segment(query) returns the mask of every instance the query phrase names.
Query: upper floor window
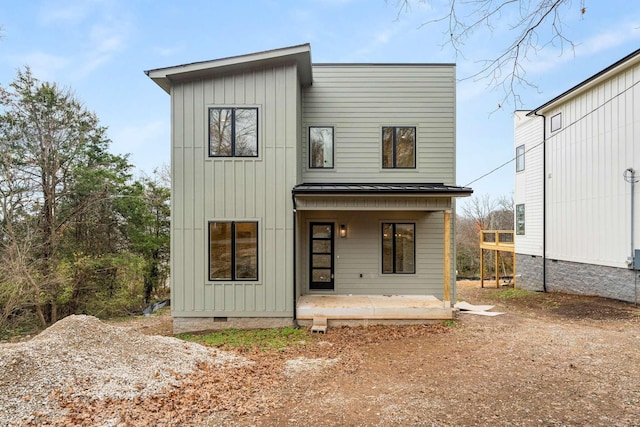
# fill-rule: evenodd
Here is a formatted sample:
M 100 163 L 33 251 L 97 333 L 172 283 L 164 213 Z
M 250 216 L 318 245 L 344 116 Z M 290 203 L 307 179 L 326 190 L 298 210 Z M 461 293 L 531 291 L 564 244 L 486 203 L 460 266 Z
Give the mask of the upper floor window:
M 516 148 L 516 172 L 524 171 L 525 167 L 525 145 L 521 145 Z
M 415 168 L 416 138 L 416 127 L 382 127 L 382 168 Z
M 334 164 L 334 127 L 309 126 L 309 168 L 333 168 Z
M 209 110 L 209 157 L 258 157 L 258 108 L 223 108 L 211 107 Z
M 415 223 L 382 223 L 382 274 L 393 273 L 411 273 L 415 273 Z
M 258 223 L 254 221 L 211 221 L 209 225 L 209 280 L 258 280 Z
M 562 127 L 562 113 L 559 113 L 551 117 L 551 132 L 554 132 L 561 129 Z

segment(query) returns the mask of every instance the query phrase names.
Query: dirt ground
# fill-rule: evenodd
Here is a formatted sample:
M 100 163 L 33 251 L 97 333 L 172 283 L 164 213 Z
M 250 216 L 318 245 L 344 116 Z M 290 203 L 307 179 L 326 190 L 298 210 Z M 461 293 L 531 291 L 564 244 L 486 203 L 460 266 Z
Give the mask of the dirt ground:
M 117 410 L 123 425 L 144 425 L 152 421 L 155 425 L 322 426 L 456 425 L 563 426 L 568 425 L 617 426 L 640 425 L 640 308 L 631 304 L 599 298 L 560 294 L 526 293 L 511 289 L 480 288 L 478 282 L 458 282 L 458 299 L 475 304 L 490 304 L 505 315 L 493 317 L 459 314 L 454 324 L 422 326 L 353 328 L 332 328 L 302 348 L 270 353 L 249 352 L 243 355 L 256 363 L 232 371 L 216 372 L 204 368 L 181 387 L 162 397 L 132 402 L 113 402 L 75 405 L 72 409 L 93 414 Z M 170 334 L 169 316 L 165 315 L 121 323 L 147 334 Z M 301 361 L 302 370 L 288 369 L 292 360 Z M 87 426 L 100 418 L 89 417 Z

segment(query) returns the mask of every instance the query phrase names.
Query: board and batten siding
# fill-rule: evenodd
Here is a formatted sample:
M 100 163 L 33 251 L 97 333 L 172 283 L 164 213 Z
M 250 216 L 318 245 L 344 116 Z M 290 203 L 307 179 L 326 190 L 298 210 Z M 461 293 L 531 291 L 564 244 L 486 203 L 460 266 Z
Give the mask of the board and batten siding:
M 514 132 L 515 138 L 514 155 L 518 146 L 525 145 L 525 167 L 523 171 L 515 172 L 515 188 L 514 205 L 525 204 L 525 235 L 515 235 L 516 252 L 522 254 L 542 256 L 542 248 L 543 220 L 542 216 L 543 202 L 543 126 L 543 119 L 537 116 L 527 117 L 528 111 L 516 111 L 514 121 Z
M 311 222 L 334 222 L 337 231 L 340 224 L 346 224 L 348 232 L 347 238 L 335 237 L 334 255 L 335 269 L 335 291 L 328 291 L 332 294 L 407 295 L 433 295 L 439 298 L 443 298 L 443 274 L 444 252 L 443 229 L 444 215 L 442 211 L 431 212 L 373 211 L 303 211 L 300 233 L 303 250 L 301 260 L 302 274 L 305 278 L 306 288 L 303 293 L 325 293 L 321 291 L 309 291 L 309 228 Z M 382 274 L 382 222 L 415 223 L 416 274 Z
M 300 129 L 299 116 L 301 94 L 296 65 L 284 65 L 206 79 L 174 83 L 171 89 L 172 111 L 172 224 L 171 249 L 172 313 L 174 317 L 291 317 L 293 312 L 292 294 L 293 290 L 293 231 L 291 189 L 297 182 L 297 165 Z M 258 220 L 258 281 L 213 282 L 208 280 L 208 222 L 215 220 Z M 258 158 L 208 158 L 208 109 L 212 106 L 258 106 Z
M 630 184 L 623 179 L 623 172 L 630 167 L 636 169 L 636 176 L 640 176 L 640 150 L 636 148 L 640 137 L 640 73 L 640 65 L 636 64 L 546 112 L 547 120 L 547 258 L 624 268 L 631 251 L 630 220 Z M 640 228 L 638 220 L 640 210 L 639 191 L 636 183 L 635 194 L 635 248 L 640 247 Z M 549 128 L 551 117 L 562 112 L 562 129 L 552 133 Z
M 393 182 L 397 183 L 424 182 L 455 184 L 455 66 L 447 64 L 393 64 L 385 65 L 347 64 L 343 65 L 313 64 L 313 85 L 303 90 L 303 108 L 302 149 L 299 158 L 303 166 L 303 183 L 321 182 Z M 416 126 L 416 169 L 382 169 L 382 126 Z M 333 126 L 335 144 L 334 159 L 334 169 L 309 169 L 308 146 L 308 126 Z

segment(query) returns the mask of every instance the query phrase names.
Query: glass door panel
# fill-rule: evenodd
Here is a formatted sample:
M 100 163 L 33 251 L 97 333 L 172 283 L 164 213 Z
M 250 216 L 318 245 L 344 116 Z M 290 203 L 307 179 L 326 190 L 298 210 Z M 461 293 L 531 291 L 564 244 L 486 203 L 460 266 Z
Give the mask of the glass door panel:
M 310 290 L 333 290 L 334 288 L 334 223 L 310 223 Z

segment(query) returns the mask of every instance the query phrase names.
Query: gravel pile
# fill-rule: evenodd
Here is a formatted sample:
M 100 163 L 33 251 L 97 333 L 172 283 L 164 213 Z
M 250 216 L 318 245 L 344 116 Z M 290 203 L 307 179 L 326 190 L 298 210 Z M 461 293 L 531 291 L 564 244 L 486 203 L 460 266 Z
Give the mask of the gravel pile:
M 0 345 L 0 426 L 8 426 L 42 422 L 65 415 L 56 402 L 56 396 L 62 395 L 85 400 L 106 399 L 132 399 L 154 395 L 169 386 L 178 384 L 181 377 L 192 372 L 199 363 L 211 363 L 221 365 L 244 365 L 244 360 L 228 353 L 169 337 L 148 336 L 119 327 L 107 325 L 94 317 L 73 315 L 61 320 L 28 342 Z

